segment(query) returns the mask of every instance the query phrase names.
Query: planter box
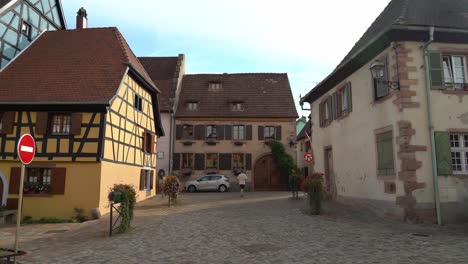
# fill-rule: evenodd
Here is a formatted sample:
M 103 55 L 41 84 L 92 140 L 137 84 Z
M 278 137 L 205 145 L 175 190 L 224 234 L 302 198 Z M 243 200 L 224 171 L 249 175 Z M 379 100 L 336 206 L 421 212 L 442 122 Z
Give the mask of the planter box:
M 183 141 L 182 144 L 186 146 L 190 146 L 196 142 L 190 141 Z
M 0 213 L 0 225 L 4 224 L 8 224 L 8 223 L 12 224 L 16 223 L 17 211 L 18 210 L 9 210 L 1 212 Z
M 247 142 L 243 141 L 234 141 L 233 144 L 237 146 L 241 146 Z
M 206 142 L 206 144 L 211 145 L 215 145 L 219 142 L 216 140 L 212 139 L 208 139 L 204 142 Z

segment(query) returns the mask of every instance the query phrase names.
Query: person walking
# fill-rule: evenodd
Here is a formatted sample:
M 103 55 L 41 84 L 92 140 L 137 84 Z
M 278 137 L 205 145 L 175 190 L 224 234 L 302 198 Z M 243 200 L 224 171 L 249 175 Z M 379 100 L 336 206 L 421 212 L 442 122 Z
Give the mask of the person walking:
M 247 178 L 248 178 L 246 174 L 245 174 L 243 170 L 242 170 L 240 174 L 237 177 L 238 182 L 240 187 L 241 197 L 243 197 L 244 190 Z

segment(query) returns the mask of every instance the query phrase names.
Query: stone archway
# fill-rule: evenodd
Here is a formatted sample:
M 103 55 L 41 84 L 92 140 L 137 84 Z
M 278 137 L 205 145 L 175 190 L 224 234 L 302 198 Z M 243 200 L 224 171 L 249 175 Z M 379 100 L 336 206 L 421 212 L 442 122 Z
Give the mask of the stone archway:
M 0 206 L 5 206 L 7 201 L 8 191 L 8 183 L 6 180 L 6 178 L 2 172 L 0 170 Z
M 253 174 L 254 182 L 254 187 L 256 191 L 282 191 L 287 190 L 287 185 L 286 180 L 282 177 L 280 169 L 276 165 L 271 154 L 260 157 L 256 162 L 254 168 L 254 176 Z

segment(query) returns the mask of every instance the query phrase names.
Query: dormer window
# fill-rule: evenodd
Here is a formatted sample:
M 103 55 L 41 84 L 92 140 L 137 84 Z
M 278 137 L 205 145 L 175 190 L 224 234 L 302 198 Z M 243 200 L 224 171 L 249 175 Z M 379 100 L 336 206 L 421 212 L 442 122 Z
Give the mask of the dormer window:
M 232 104 L 232 111 L 242 111 L 243 109 L 243 104 L 240 102 L 236 102 Z
M 198 108 L 198 103 L 196 102 L 191 102 L 187 103 L 187 109 L 190 111 L 196 111 Z
M 24 21 L 22 23 L 21 30 L 22 34 L 28 38 L 30 41 L 31 37 L 31 32 L 32 28 L 31 25 Z
M 217 91 L 221 89 L 222 88 L 222 84 L 219 82 L 210 82 L 208 88 L 209 91 Z

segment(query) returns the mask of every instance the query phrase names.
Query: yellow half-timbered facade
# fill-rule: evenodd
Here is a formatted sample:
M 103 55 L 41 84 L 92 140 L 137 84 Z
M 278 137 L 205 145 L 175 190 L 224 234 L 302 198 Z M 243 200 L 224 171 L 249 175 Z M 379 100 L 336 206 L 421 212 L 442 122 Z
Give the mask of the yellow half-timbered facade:
M 35 218 L 50 217 L 71 218 L 75 216 L 75 209 L 83 209 L 87 216 L 96 217 L 109 211 L 108 193 L 115 184 L 131 184 L 137 191 L 137 202 L 155 195 L 156 142 L 158 137 L 163 135 L 159 111 L 159 92 L 116 28 L 45 32 L 32 46 L 0 72 L 0 93 L 15 91 L 5 98 L 0 98 L 0 204 L 12 209 L 17 209 L 21 164 L 16 153 L 16 145 L 21 135 L 28 133 L 36 139 L 36 155 L 34 161 L 26 167 L 23 207 L 23 215 Z M 59 58 L 64 61 L 64 76 L 50 75 L 47 58 L 43 58 L 43 66 L 30 67 L 42 53 L 41 46 L 52 42 L 56 43 L 57 39 L 64 43 L 56 45 L 57 53 L 48 54 L 51 60 Z M 28 90 L 29 82 L 16 78 L 19 71 L 28 76 L 27 71 L 38 71 L 32 78 L 37 85 L 36 90 Z M 100 61 L 93 68 L 74 64 L 75 56 L 85 62 Z M 85 48 L 91 44 L 96 46 L 93 52 Z M 65 49 L 70 58 L 63 56 Z M 51 83 L 56 83 L 63 86 L 55 87 Z M 107 52 L 108 48 L 116 50 Z M 77 72 L 82 74 L 75 78 Z

